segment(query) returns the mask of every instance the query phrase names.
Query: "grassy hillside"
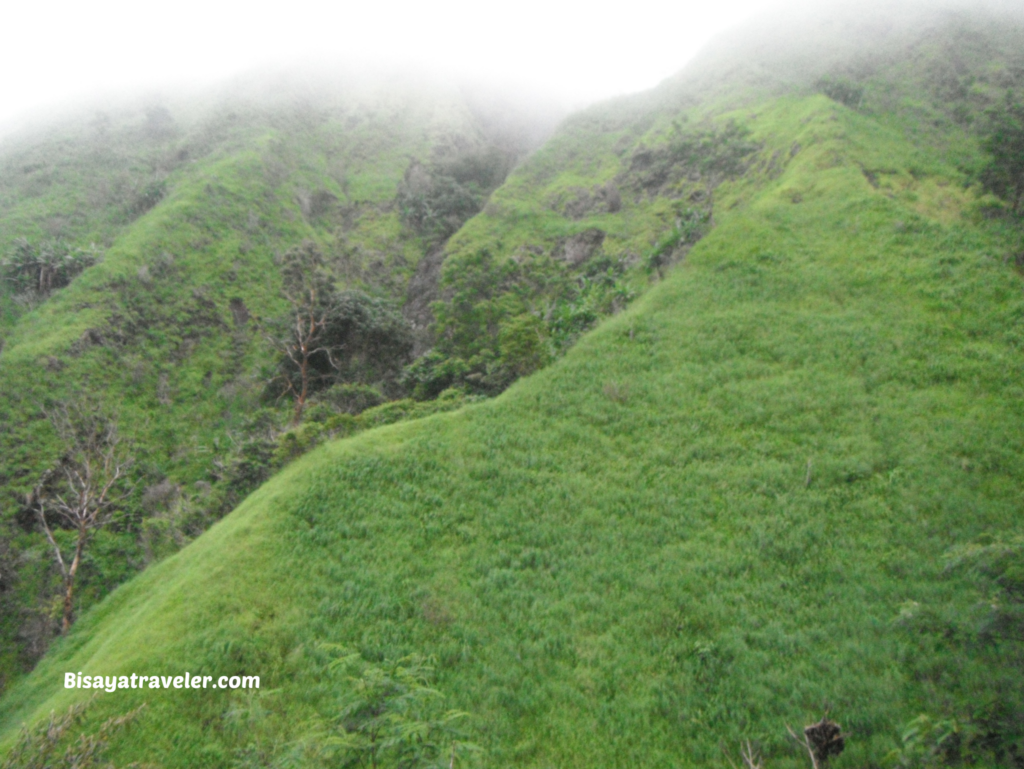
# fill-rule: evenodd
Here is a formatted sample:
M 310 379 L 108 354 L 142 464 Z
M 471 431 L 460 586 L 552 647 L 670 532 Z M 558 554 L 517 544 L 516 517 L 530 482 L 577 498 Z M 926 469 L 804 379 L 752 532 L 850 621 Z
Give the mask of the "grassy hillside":
M 221 92 L 128 103 L 7 138 L 0 154 L 0 259 L 9 259 L 21 243 L 40 251 L 59 243 L 92 249 L 99 262 L 51 294 L 23 291 L 12 281 L 0 281 L 0 615 L 0 688 L 38 659 L 53 633 L 59 574 L 27 496 L 64 450 L 44 413 L 62 400 L 82 400 L 117 418 L 123 438 L 133 444 L 135 493 L 115 524 L 97 533 L 83 563 L 76 606 L 87 607 L 144 565 L 178 548 L 233 505 L 231 492 L 221 494 L 254 434 L 285 422 L 290 406 L 267 401 L 266 385 L 278 363 L 266 337 L 286 310 L 278 264 L 283 253 L 307 239 L 317 243 L 338 289 L 357 290 L 397 314 L 418 264 L 439 236 L 410 227 L 397 200 L 410 168 L 444 166 L 479 157 L 493 187 L 551 121 L 526 110 L 512 119 L 499 119 L 503 104 L 460 89 L 406 78 L 372 77 L 310 80 L 301 73 L 273 82 L 258 77 Z M 265 457 L 252 478 L 236 485 L 245 495 L 267 470 Z
M 951 197 L 933 187 L 937 161 L 945 167 L 944 181 L 966 186 L 976 183 L 984 160 L 977 138 L 985 129 L 987 110 L 1002 100 L 1007 90 L 1024 91 L 1020 15 L 953 13 L 907 5 L 889 9 L 802 9 L 757 22 L 720 39 L 677 76 L 653 91 L 594 106 L 568 119 L 557 134 L 512 174 L 480 213 L 450 239 L 441 276 L 442 302 L 435 307 L 437 340 L 434 353 L 418 365 L 424 391 L 454 384 L 494 391 L 559 355 L 600 318 L 618 311 L 658 279 L 713 227 L 726 206 L 746 203 L 753 191 L 778 177 L 803 142 L 766 128 L 758 115 L 767 100 L 781 96 L 824 94 L 929 151 L 915 156 L 904 169 L 887 163 L 884 155 L 865 155 L 861 162 L 868 181 L 891 193 L 913 189 L 930 215 L 952 221 L 960 210 L 938 211 Z M 747 187 L 726 201 L 717 195 L 718 186 L 741 179 Z
M 117 764 L 146 759 L 167 767 L 338 763 L 354 719 L 340 715 L 359 685 L 333 662 L 342 647 L 381 669 L 411 653 L 432 657 L 445 707 L 467 711 L 462 737 L 484 748 L 483 766 L 725 766 L 721 749 L 754 739 L 773 768 L 807 765 L 784 735 L 827 710 L 851 735 L 835 766 L 877 766 L 897 747 L 904 726 L 922 713 L 939 726 L 891 761 L 934 758 L 1014 766 L 1022 698 L 1019 640 L 978 632 L 979 621 L 1018 600 L 999 570 L 969 567 L 979 552 L 1016 553 L 1024 479 L 1024 294 L 1014 258 L 1024 245 L 1013 220 L 985 217 L 997 205 L 970 182 L 981 155 L 969 130 L 924 124 L 942 111 L 928 95 L 921 111 L 869 100 L 886 79 L 863 83 L 867 107 L 856 110 L 813 89 L 689 113 L 689 120 L 717 131 L 734 119 L 756 147 L 744 172 L 714 186 L 713 227 L 639 300 L 583 337 L 562 359 L 484 404 L 331 442 L 292 464 L 197 541 L 123 586 L 87 614 L 26 679 L 0 699 L 0 727 L 10 745 L 18 725 L 83 697 L 60 688 L 64 674 L 260 674 L 262 692 L 130 690 L 98 696 L 83 729 L 146 702 L 138 721 L 114 739 L 110 756 Z M 543 209 L 558 192 L 604 184 L 645 144 L 671 143 L 673 115 L 663 101 L 636 125 L 578 117 L 494 196 L 489 210 L 454 237 L 449 263 L 483 243 L 512 263 L 521 243 L 552 249 L 575 228 Z M 688 176 L 648 200 L 623 195 L 621 212 L 594 212 L 610 249 L 655 249 Z M 493 322 L 532 313 L 520 284 L 508 278 L 509 301 L 489 287 Z M 939 744 L 950 722 L 960 736 Z

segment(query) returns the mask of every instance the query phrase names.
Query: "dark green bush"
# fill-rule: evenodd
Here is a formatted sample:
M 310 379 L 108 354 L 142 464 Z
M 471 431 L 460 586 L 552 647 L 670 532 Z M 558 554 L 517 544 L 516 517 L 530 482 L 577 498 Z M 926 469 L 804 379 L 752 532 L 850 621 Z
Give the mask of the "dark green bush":
M 60 239 L 47 240 L 35 245 L 22 238 L 15 241 L 12 253 L 0 262 L 0 279 L 18 293 L 31 293 L 46 297 L 51 291 L 67 286 L 75 276 L 101 259 L 96 247 L 77 248 Z
M 1024 105 L 1014 100 L 1009 92 L 1003 104 L 988 112 L 989 125 L 982 146 L 990 156 L 990 160 L 982 172 L 982 182 L 989 191 L 1009 202 L 1013 214 L 1018 214 L 1024 194 Z
M 403 372 L 402 383 L 406 389 L 411 390 L 414 398 L 418 400 L 425 400 L 436 397 L 444 390 L 462 381 L 471 368 L 461 358 L 448 356 L 438 350 L 430 350 L 410 364 Z
M 485 199 L 485 192 L 474 182 L 461 183 L 455 178 L 437 170 L 426 171 L 418 162 L 414 163 L 407 172 L 398 192 L 397 202 L 403 223 L 418 234 L 437 240 L 444 240 L 453 233 L 467 220 L 479 211 Z
M 339 350 L 337 376 L 340 381 L 363 382 L 391 381 L 397 378 L 408 359 L 412 348 L 412 334 L 408 324 L 397 309 L 384 300 L 372 297 L 360 291 L 344 291 L 337 295 L 326 331 L 325 341 Z
M 489 193 L 503 181 L 511 166 L 510 157 L 493 146 L 481 150 L 461 152 L 435 161 L 429 168 L 416 160 L 411 163 L 399 187 L 396 201 L 404 224 L 418 234 L 434 240 L 444 240 L 456 231 L 466 221 L 480 211 Z
M 500 365 L 508 371 L 513 379 L 530 374 L 546 365 L 553 358 L 549 347 L 547 329 L 541 319 L 529 313 L 524 313 L 503 323 L 498 336 L 500 355 Z
M 1024 764 L 1024 602 L 1024 538 L 1019 537 L 998 541 L 987 540 L 952 550 L 947 557 L 946 575 L 951 579 L 967 577 L 977 585 L 977 602 L 955 606 L 906 605 L 897 624 L 905 631 L 908 648 L 904 656 L 910 680 L 920 682 L 922 707 L 926 712 L 905 727 L 902 747 L 892 755 L 901 766 L 975 766 L 1018 767 Z
M 265 437 L 256 437 L 244 443 L 240 448 L 236 456 L 231 462 L 223 479 L 228 500 L 227 510 L 268 479 L 275 469 L 274 457 L 277 446 L 276 441 Z
M 331 414 L 344 413 L 356 415 L 369 408 L 382 404 L 387 398 L 376 388 L 368 385 L 357 383 L 343 383 L 331 387 L 317 396 L 317 405 L 313 407 L 324 406 Z M 307 413 L 307 419 L 311 420 L 312 416 Z

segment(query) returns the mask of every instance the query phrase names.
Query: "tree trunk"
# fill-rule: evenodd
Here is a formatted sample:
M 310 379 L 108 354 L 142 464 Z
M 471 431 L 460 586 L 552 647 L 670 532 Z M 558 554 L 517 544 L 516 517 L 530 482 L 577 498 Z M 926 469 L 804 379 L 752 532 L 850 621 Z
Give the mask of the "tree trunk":
M 62 635 L 67 633 L 73 621 L 73 593 L 75 576 L 78 568 L 88 532 L 85 528 L 79 527 L 75 556 L 65 578 L 65 592 L 63 608 Z
M 300 422 L 308 392 L 308 356 L 303 350 L 303 359 L 300 367 L 301 389 L 296 399 L 295 411 L 293 418 L 293 425 L 298 425 Z

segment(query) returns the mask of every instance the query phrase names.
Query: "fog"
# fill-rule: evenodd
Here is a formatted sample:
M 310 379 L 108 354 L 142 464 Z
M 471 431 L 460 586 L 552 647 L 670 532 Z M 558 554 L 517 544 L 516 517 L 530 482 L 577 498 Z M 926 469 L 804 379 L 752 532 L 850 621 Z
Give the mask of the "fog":
M 289 3 L 243 0 L 182 0 L 176 3 L 141 3 L 122 0 L 58 0 L 48 3 L 7 3 L 4 12 L 5 37 L 0 54 L 0 125 L 9 124 L 39 109 L 51 109 L 118 91 L 204 85 L 254 70 L 283 66 L 335 64 L 399 68 L 532 90 L 544 98 L 561 100 L 565 107 L 576 107 L 596 99 L 652 87 L 681 68 L 712 36 L 769 6 L 771 0 L 721 0 L 714 2 L 640 0 L 615 9 L 577 2 L 531 0 L 485 4 L 465 0 L 349 2 L 302 0 Z
M 600 99 L 650 88 L 674 75 L 697 56 L 690 73 L 694 79 L 729 79 L 741 59 L 747 81 L 752 65 L 779 76 L 787 65 L 795 81 L 821 71 L 860 50 L 868 54 L 881 44 L 950 12 L 978 9 L 1023 15 L 1021 0 L 861 0 L 857 2 L 779 2 L 775 0 L 721 0 L 714 2 L 638 0 L 614 11 L 583 3 L 534 0 L 486 5 L 460 0 L 327 3 L 320 0 L 299 0 L 290 4 L 231 0 L 182 0 L 174 5 L 101 0 L 87 3 L 60 0 L 50 3 L 15 3 L 4 9 L 6 37 L 0 55 L 0 135 L 37 124 L 49 114 L 125 98 L 159 101 L 199 91 L 226 90 L 278 72 L 401 72 L 425 79 L 453 79 L 535 100 L 563 112 Z

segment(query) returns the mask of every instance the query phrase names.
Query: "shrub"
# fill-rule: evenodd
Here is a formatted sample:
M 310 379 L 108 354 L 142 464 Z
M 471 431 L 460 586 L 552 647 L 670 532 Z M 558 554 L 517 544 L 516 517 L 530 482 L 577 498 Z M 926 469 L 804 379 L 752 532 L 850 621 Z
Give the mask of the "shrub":
M 401 313 L 386 301 L 372 297 L 360 291 L 342 291 L 338 296 L 328 320 L 325 338 L 326 343 L 339 351 L 336 379 L 348 382 L 371 382 L 397 379 L 412 350 L 412 332 Z
M 510 373 L 513 379 L 528 375 L 546 365 L 552 358 L 547 342 L 547 333 L 543 322 L 534 315 L 527 313 L 513 318 L 502 325 L 499 335 L 500 365 Z
M 435 397 L 444 390 L 462 381 L 471 369 L 462 358 L 448 356 L 437 350 L 430 350 L 404 369 L 401 381 L 404 387 L 412 392 L 413 397 L 418 400 L 426 400 Z
M 294 428 L 281 435 L 273 454 L 272 463 L 274 467 L 282 467 L 298 457 L 316 447 L 324 439 L 324 427 L 320 424 L 313 422 L 309 422 Z
M 361 428 L 370 428 L 394 423 L 408 418 L 411 414 L 415 413 L 417 402 L 410 398 L 389 402 L 367 410 L 359 416 L 358 423 Z
M 457 748 L 463 753 L 479 749 L 466 741 L 461 725 L 468 717 L 467 713 L 443 708 L 444 696 L 431 686 L 434 669 L 431 661 L 416 654 L 397 660 L 386 659 L 376 665 L 368 663 L 359 654 L 347 654 L 332 663 L 332 667 L 348 672 L 348 691 L 337 718 L 333 738 L 324 742 L 324 749 L 341 759 L 340 765 L 396 766 L 412 768 L 454 765 Z
M 1012 214 L 1018 214 L 1024 194 L 1024 104 L 1015 101 L 1009 92 L 1004 104 L 988 112 L 989 126 L 982 146 L 991 157 L 981 176 L 985 189 L 1010 202 Z
M 397 195 L 397 203 L 403 223 L 418 234 L 437 240 L 444 240 L 453 233 L 467 220 L 479 211 L 485 199 L 483 191 L 473 182 L 462 184 L 454 178 L 436 170 L 428 171 L 415 160 L 406 173 Z
M 384 403 L 386 399 L 382 393 L 376 388 L 368 385 L 356 383 L 346 383 L 333 386 L 317 396 L 317 403 L 329 408 L 331 415 L 340 412 L 356 415 L 367 409 Z
M 904 607 L 897 624 L 906 631 L 909 650 L 906 656 L 911 679 L 921 681 L 926 690 L 921 694 L 928 710 L 905 727 L 902 746 L 891 755 L 897 764 L 908 767 L 967 765 L 1019 766 L 1024 754 L 1024 686 L 1020 674 L 1024 650 L 1024 537 L 957 547 L 948 554 L 946 573 L 951 578 L 966 576 L 977 586 L 979 600 L 973 604 L 954 606 L 923 606 L 913 602 Z
M 50 240 L 34 245 L 23 238 L 15 241 L 14 248 L 10 256 L 0 261 L 0 279 L 19 293 L 28 293 L 46 297 L 54 290 L 67 286 L 75 276 L 101 259 L 95 245 L 88 248 L 74 248 L 61 239 Z
M 461 152 L 434 162 L 429 168 L 417 160 L 413 160 L 406 172 L 398 191 L 396 201 L 403 223 L 418 234 L 434 240 L 444 240 L 456 231 L 466 221 L 480 211 L 489 193 L 503 181 L 510 168 L 510 158 L 493 146 L 482 150 Z
M 71 732 L 74 727 L 82 725 L 86 708 L 92 703 L 88 702 L 72 705 L 67 712 L 61 715 L 51 712 L 49 718 L 33 728 L 23 727 L 18 739 L 4 761 L 2 769 L 87 769 L 91 767 L 109 765 L 100 761 L 113 735 L 133 722 L 145 708 L 145 704 L 125 714 L 113 717 L 103 722 L 92 735 L 80 730 L 73 741 Z
M 235 457 L 229 464 L 223 479 L 227 493 L 226 511 L 268 479 L 275 469 L 275 455 L 278 442 L 265 436 L 253 438 L 243 444 Z

